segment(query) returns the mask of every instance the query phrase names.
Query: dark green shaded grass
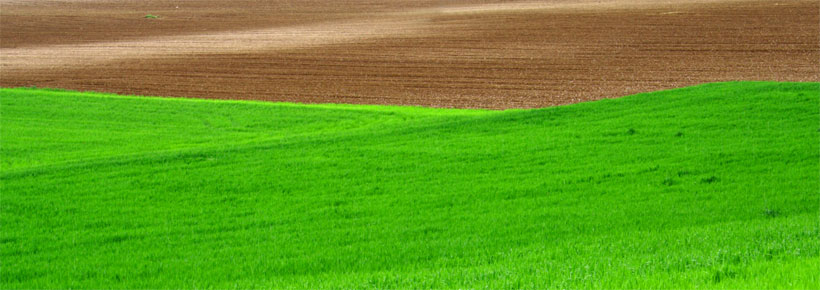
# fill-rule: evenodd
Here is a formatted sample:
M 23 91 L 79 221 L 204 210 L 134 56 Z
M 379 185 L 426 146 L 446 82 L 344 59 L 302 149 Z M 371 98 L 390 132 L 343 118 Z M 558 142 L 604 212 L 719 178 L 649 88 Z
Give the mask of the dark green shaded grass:
M 735 82 L 715 84 L 539 110 L 487 111 L 341 105 L 305 105 L 128 97 L 26 89 L 0 89 L 0 149 L 2 154 L 1 253 L 0 281 L 4 288 L 658 288 L 818 288 L 820 181 L 820 83 Z

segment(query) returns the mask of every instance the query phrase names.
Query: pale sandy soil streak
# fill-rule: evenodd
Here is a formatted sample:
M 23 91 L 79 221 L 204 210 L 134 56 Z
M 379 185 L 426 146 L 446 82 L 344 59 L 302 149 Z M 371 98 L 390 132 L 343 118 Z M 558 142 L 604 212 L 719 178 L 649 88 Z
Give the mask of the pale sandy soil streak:
M 352 42 L 365 39 L 408 34 L 418 31 L 423 27 L 423 22 L 415 19 L 394 18 L 361 20 L 293 27 L 282 27 L 266 29 L 162 37 L 131 41 L 103 42 L 68 45 L 57 45 L 33 48 L 0 48 L 0 68 L 6 73 L 12 74 L 20 70 L 41 69 L 61 69 L 128 59 L 145 59 L 161 57 L 182 57 L 199 54 L 252 52 L 259 49 L 276 50 L 299 48 L 307 48 L 337 43 Z
M 767 0 L 571 0 L 567 1 L 548 1 L 544 2 L 532 1 L 528 1 L 462 6 L 443 7 L 431 9 L 420 9 L 414 13 L 428 13 L 435 12 L 447 14 L 482 13 L 497 13 L 533 10 L 546 10 L 566 12 L 569 11 L 604 11 L 615 9 L 653 9 L 667 7 L 677 7 L 695 5 L 718 4 L 769 1 Z
M 480 13 L 497 13 L 533 10 L 622 9 L 636 9 L 652 7 L 661 7 L 670 5 L 669 1 L 632 0 L 588 1 L 590 0 L 567 2 L 522 2 L 443 7 L 428 9 L 419 9 L 401 12 L 387 12 L 364 19 L 353 19 L 319 24 L 261 29 L 204 33 L 147 38 L 135 40 L 18 48 L 0 48 L 0 68 L 6 73 L 12 74 L 19 70 L 36 69 L 59 69 L 129 59 L 143 59 L 161 57 L 180 57 L 197 54 L 250 52 L 263 49 L 279 49 L 308 48 L 323 45 L 359 41 L 371 38 L 410 35 L 414 33 L 421 33 L 425 23 L 434 17 L 451 14 Z M 725 2 L 731 0 L 678 0 L 675 5 L 698 3 Z M 100 0 L 89 0 L 85 2 L 108 2 Z

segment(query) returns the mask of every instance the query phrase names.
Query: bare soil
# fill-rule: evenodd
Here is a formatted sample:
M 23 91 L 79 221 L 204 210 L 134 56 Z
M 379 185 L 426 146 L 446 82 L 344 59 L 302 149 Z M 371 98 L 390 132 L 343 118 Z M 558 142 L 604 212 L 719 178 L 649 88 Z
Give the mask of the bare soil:
M 820 1 L 690 0 L 686 1 L 566 0 L 510 3 L 506 1 L 375 1 L 353 0 L 276 1 L 246 0 L 225 2 L 212 0 L 190 1 L 22 1 L 0 0 L 0 87 L 35 86 L 141 95 L 327 103 L 349 103 L 497 109 L 546 107 L 716 81 L 745 80 L 820 81 Z M 146 14 L 158 15 L 160 19 L 145 19 Z

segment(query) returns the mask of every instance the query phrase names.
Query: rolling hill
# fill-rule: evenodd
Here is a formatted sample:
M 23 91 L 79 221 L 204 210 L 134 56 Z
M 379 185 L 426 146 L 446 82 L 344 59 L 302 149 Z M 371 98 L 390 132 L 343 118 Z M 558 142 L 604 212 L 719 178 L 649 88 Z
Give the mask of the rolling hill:
M 814 288 L 819 285 L 820 185 L 819 83 L 727 82 L 542 109 L 495 111 L 359 105 L 320 105 L 138 97 L 29 88 L 0 89 L 0 224 L 1 282 L 3 288 L 643 288 Z

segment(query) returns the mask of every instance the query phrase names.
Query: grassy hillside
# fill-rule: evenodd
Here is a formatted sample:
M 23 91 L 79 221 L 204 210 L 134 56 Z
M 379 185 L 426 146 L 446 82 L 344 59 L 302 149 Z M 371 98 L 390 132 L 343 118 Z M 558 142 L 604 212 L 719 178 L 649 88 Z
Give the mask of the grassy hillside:
M 487 111 L 340 105 L 305 105 L 131 97 L 30 89 L 0 89 L 1 224 L 0 241 L 2 288 L 693 288 L 816 288 L 820 283 L 816 271 L 820 266 L 820 132 L 820 83 L 737 82 L 715 84 L 539 110 Z

